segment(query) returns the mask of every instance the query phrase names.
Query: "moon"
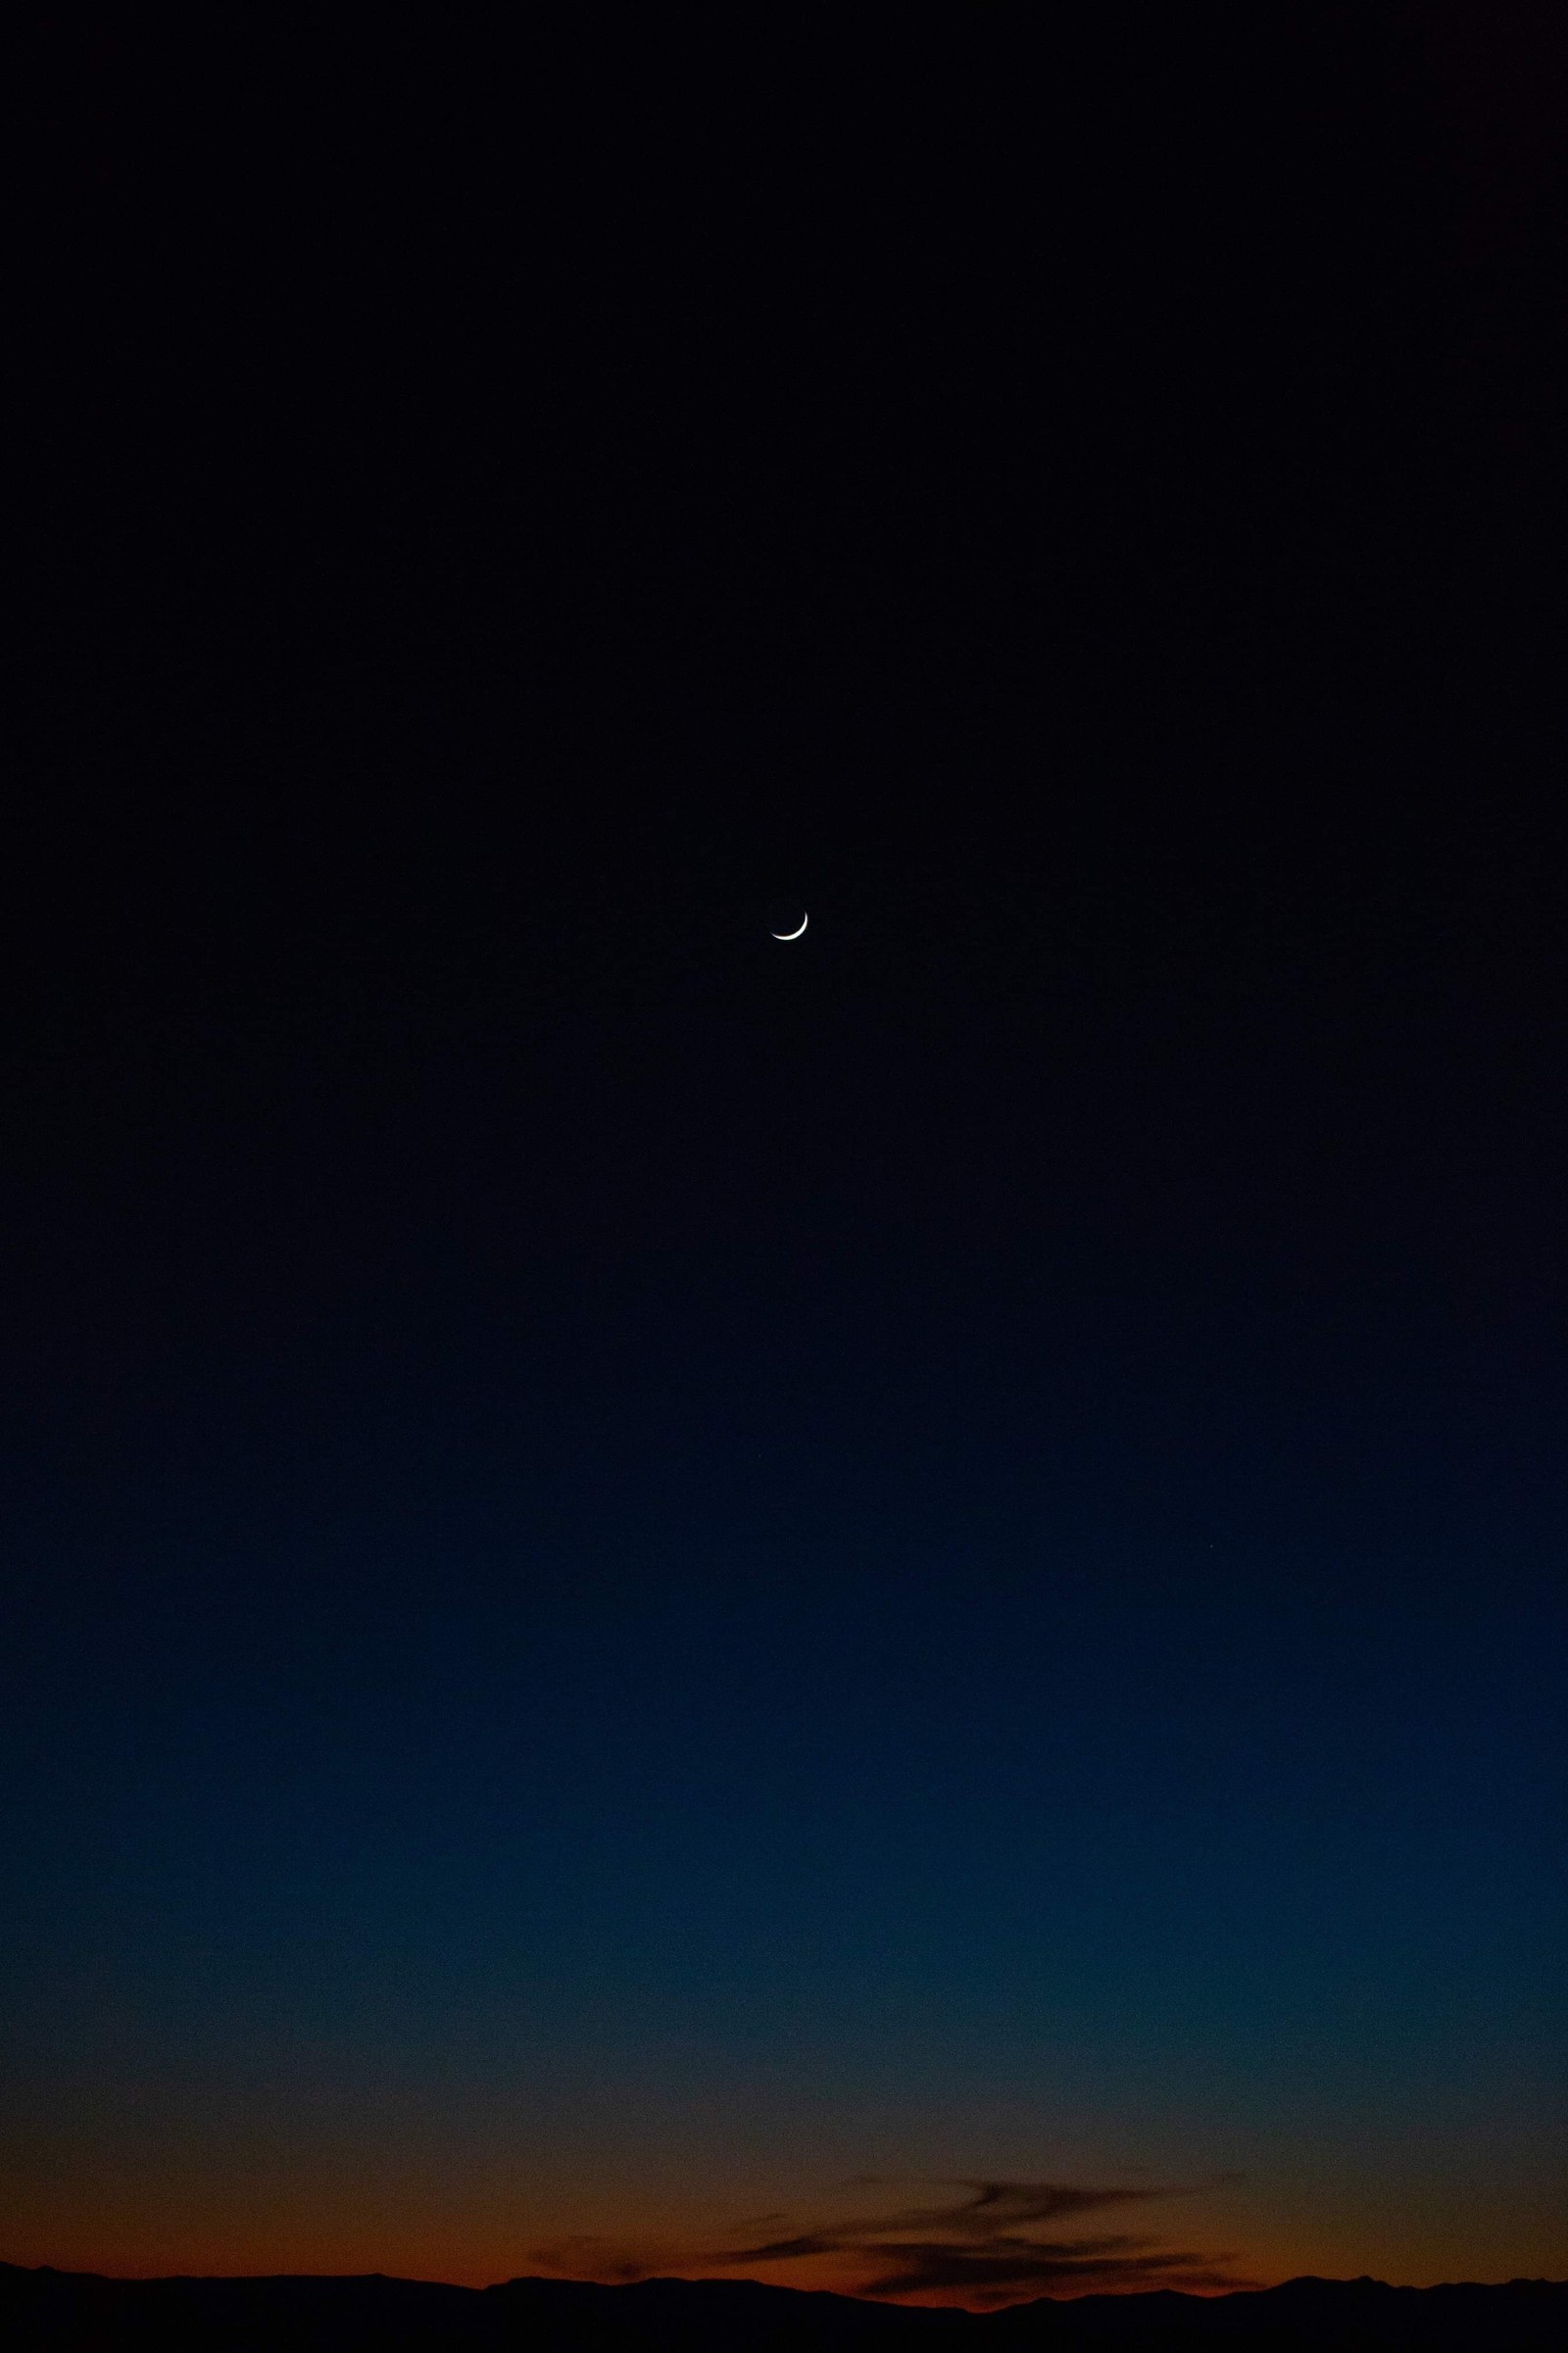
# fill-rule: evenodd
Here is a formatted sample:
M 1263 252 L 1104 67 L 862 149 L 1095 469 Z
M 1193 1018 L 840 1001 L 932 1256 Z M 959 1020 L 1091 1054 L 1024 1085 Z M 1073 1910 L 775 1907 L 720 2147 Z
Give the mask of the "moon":
M 784 932 L 774 932 L 770 935 L 779 941 L 792 941 L 802 936 L 807 928 L 808 917 L 804 911 L 799 927 L 795 930 Z

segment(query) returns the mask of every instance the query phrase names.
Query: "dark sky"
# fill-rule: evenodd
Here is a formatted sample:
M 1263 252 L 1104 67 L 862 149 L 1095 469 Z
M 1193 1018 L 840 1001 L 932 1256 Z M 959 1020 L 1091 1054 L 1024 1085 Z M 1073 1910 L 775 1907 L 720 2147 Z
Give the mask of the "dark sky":
M 832 25 L 593 27 L 513 51 L 330 55 L 74 33 L 40 101 L 19 670 L 4 858 L 5 1876 L 0 2139 L 12 2260 L 125 2270 L 710 2271 L 951 2297 L 1370 2272 L 1404 2281 L 1561 2272 L 1563 2065 L 1562 40 L 1524 8 L 1334 11 L 1079 33 L 957 12 L 872 54 Z M 796 898 L 809 929 L 778 946 L 768 909 Z

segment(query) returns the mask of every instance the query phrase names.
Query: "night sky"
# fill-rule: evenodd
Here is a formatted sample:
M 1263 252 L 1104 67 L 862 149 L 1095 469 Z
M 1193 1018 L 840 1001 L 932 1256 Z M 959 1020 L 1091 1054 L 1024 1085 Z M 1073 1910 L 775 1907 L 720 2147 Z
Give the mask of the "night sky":
M 749 32 L 615 24 L 508 57 L 160 51 L 82 31 L 64 48 L 35 192 L 22 624 L 4 829 L 0 2134 L 4 2259 L 125 2273 L 376 2270 L 431 2278 L 731 2276 L 956 2301 L 1368 2273 L 1405 2283 L 1564 2274 L 1564 1446 L 1562 38 L 1543 10 L 1280 10 L 1277 25 L 1058 32 L 960 10 L 859 57 L 815 18 Z

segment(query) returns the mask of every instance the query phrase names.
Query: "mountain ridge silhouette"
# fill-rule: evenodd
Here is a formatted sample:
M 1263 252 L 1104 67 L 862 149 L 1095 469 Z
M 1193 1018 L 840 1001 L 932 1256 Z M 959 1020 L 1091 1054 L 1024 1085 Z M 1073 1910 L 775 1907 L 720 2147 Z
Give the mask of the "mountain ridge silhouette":
M 372 2274 L 133 2279 L 0 2264 L 0 2338 L 16 2353 L 882 2353 L 966 2347 L 1072 2353 L 1094 2349 L 1225 2348 L 1231 2353 L 1556 2353 L 1568 2340 L 1568 2281 L 1456 2282 L 1423 2288 L 1397 2287 L 1365 2277 L 1348 2281 L 1305 2276 L 1270 2288 L 1202 2295 L 1170 2289 L 1033 2300 L 992 2313 L 906 2306 L 743 2280 L 652 2279 L 616 2285 L 526 2276 L 479 2289 Z

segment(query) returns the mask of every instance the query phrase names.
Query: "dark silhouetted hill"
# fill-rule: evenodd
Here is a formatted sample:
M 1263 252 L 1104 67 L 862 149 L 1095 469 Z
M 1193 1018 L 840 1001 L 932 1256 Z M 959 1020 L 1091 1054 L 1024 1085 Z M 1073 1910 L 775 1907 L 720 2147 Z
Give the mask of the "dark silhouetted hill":
M 1166 2348 L 1217 2348 L 1229 2353 L 1560 2353 L 1568 2343 L 1568 2283 L 1539 2280 L 1398 2289 L 1373 2280 L 1297 2279 L 1273 2289 L 1204 2298 L 1168 2291 L 1029 2303 L 987 2316 L 907 2308 L 740 2281 L 653 2280 L 618 2287 L 526 2278 L 481 2290 L 384 2278 L 179 2279 L 134 2281 L 0 2265 L 0 2345 L 15 2353 L 669 2353 L 917 2352 L 973 2347 L 976 2353 L 1079 2353 L 1093 2348 L 1160 2353 Z

